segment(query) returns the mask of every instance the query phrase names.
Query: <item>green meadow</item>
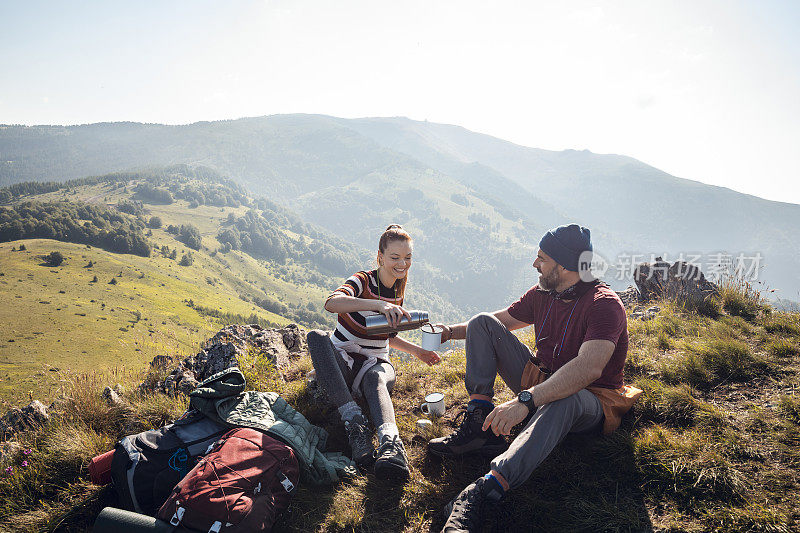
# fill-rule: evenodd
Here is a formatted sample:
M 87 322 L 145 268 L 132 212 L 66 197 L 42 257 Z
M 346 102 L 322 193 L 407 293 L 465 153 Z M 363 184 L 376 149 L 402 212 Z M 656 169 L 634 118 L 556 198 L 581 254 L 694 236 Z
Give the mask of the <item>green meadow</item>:
M 147 238 L 153 245 L 176 250 L 176 259 L 165 258 L 155 247 L 150 257 L 113 253 L 97 247 L 45 239 L 29 239 L 0 243 L 0 329 L 0 401 L 4 407 L 32 397 L 49 403 L 65 380 L 65 373 L 120 367 L 139 369 L 156 355 L 178 353 L 184 356 L 198 352 L 200 342 L 224 325 L 226 319 L 215 315 L 239 316 L 241 321 L 281 325 L 291 320 L 260 307 L 245 299 L 268 296 L 279 302 L 321 306 L 327 291 L 319 286 L 290 279 L 286 274 L 304 268 L 289 261 L 279 266 L 235 250 L 224 254 L 215 252 L 221 245 L 214 239 L 223 221 L 232 213 L 240 216 L 247 208 L 201 206 L 189 209 L 187 201 L 179 200 L 169 205 L 145 204 L 146 217 L 159 216 L 164 223 Z M 109 191 L 107 186 L 101 184 L 24 198 L 45 201 L 63 200 L 113 205 L 132 196 L 121 189 Z M 195 252 L 176 240 L 165 227 L 189 223 L 200 229 L 203 247 Z M 66 260 L 58 267 L 47 266 L 43 257 L 54 251 L 60 252 Z M 180 266 L 179 261 L 188 251 L 194 260 L 190 266 Z
M 800 529 L 800 398 L 800 314 L 773 312 L 761 302 L 749 299 L 756 316 L 741 317 L 741 302 L 749 296 L 730 292 L 701 313 L 664 301 L 657 317 L 647 322 L 629 319 L 630 347 L 625 379 L 645 392 L 613 436 L 569 435 L 524 485 L 509 493 L 485 531 L 590 531 L 733 532 L 748 531 L 791 532 Z M 86 531 L 102 507 L 116 504 L 112 488 L 91 484 L 86 467 L 91 457 L 107 450 L 125 434 L 159 426 L 181 414 L 187 399 L 134 391 L 144 372 L 128 372 L 76 374 L 65 387 L 62 415 L 39 431 L 22 436 L 22 446 L 32 449 L 27 469 L 18 468 L 22 451 L 0 466 L 17 465 L 13 474 L 0 478 L 0 524 L 10 531 Z M 463 384 L 465 361 L 463 348 L 444 353 L 442 364 L 429 368 L 416 361 L 395 361 L 399 377 L 392 396 L 412 469 L 410 480 L 404 484 L 384 483 L 368 473 L 330 487 L 301 486 L 281 530 L 302 532 L 311 531 L 415 532 L 440 531 L 443 520 L 439 509 L 467 484 L 488 470 L 489 459 L 476 457 L 441 461 L 426 454 L 426 439 L 448 433 L 467 397 Z M 251 390 L 275 390 L 313 422 L 330 431 L 330 449 L 346 451 L 346 437 L 333 408 L 318 401 L 304 376 L 313 366 L 305 354 L 280 373 L 255 348 L 239 360 Z M 425 436 L 416 429 L 420 402 L 430 389 L 445 393 L 447 412 Z M 100 396 L 103 386 L 118 380 L 129 390 L 124 408 L 109 407 Z M 521 339 L 530 346 L 536 345 L 530 329 L 521 331 Z M 511 392 L 499 384 L 498 401 L 510 398 Z

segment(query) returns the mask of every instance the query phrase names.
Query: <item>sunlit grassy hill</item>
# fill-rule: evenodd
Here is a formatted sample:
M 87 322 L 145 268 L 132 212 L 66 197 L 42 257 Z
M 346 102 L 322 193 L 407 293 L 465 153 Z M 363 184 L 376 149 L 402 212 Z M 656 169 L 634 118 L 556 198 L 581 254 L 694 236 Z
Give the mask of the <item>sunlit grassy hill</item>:
M 512 492 L 488 526 L 493 531 L 758 531 L 791 532 L 800 529 L 800 396 L 800 314 L 771 311 L 743 291 L 728 290 L 719 304 L 703 310 L 715 318 L 694 313 L 670 302 L 659 302 L 660 310 L 652 321 L 629 319 L 630 347 L 625 380 L 642 388 L 645 393 L 612 437 L 568 436 L 525 484 Z M 397 361 L 398 379 L 393 395 L 399 425 L 412 465 L 411 479 L 402 486 L 378 481 L 371 473 L 328 488 L 301 486 L 285 529 L 291 531 L 439 531 L 443 521 L 438 512 L 447 501 L 488 468 L 488 459 L 438 460 L 425 454 L 425 439 L 447 433 L 467 397 L 463 385 L 465 354 L 460 348 L 444 355 L 442 364 L 429 368 L 416 361 Z M 116 504 L 112 489 L 91 484 L 85 467 L 90 458 L 109 449 L 117 439 L 130 432 L 161 425 L 179 415 L 186 406 L 186 398 L 128 392 L 126 408 L 110 407 L 99 397 L 103 386 L 113 381 L 124 381 L 130 391 L 144 373 L 108 374 L 97 372 L 73 378 L 67 385 L 62 414 L 39 432 L 22 436 L 22 447 L 33 450 L 29 456 L 20 451 L 0 467 L 14 466 L 14 473 L 0 478 L 0 515 L 3 527 L 12 531 L 85 531 L 103 506 Z M 251 389 L 277 391 L 311 421 L 331 431 L 330 448 L 345 451 L 346 438 L 333 410 L 317 400 L 305 377 L 312 364 L 304 354 L 280 375 L 255 349 L 239 361 Z M 415 424 L 424 395 L 433 389 L 445 393 L 447 412 L 428 435 L 418 434 Z M 536 343 L 531 331 L 522 329 L 520 338 L 532 348 Z M 498 400 L 510 399 L 512 393 L 500 385 Z M 18 466 L 24 456 L 30 461 L 27 468 Z
M 111 252 L 96 246 L 45 239 L 24 239 L 0 243 L 0 297 L 5 303 L 0 309 L 0 400 L 4 402 L 31 396 L 47 400 L 64 379 L 63 372 L 125 366 L 137 368 L 154 356 L 182 348 L 194 354 L 200 341 L 214 328 L 231 321 L 247 321 L 278 325 L 296 321 L 308 326 L 327 324 L 331 315 L 320 311 L 326 295 L 344 276 L 317 265 L 288 258 L 270 258 L 233 249 L 225 251 L 217 236 L 230 217 L 239 218 L 257 207 L 241 205 L 236 207 L 201 205 L 192 208 L 187 200 L 176 200 L 170 204 L 145 203 L 140 217 L 146 221 L 158 216 L 162 226 L 148 229 L 146 238 L 152 249 L 149 257 Z M 135 188 L 142 180 L 132 179 L 118 182 L 82 185 L 38 195 L 26 195 L 17 201 L 89 203 L 113 207 L 136 199 Z M 170 226 L 192 225 L 198 229 L 202 240 L 195 251 L 178 239 L 166 229 Z M 314 247 L 315 239 L 304 234 L 302 227 L 280 229 L 290 239 L 301 239 Z M 49 266 L 43 258 L 52 252 L 60 252 L 65 258 L 61 266 Z M 190 253 L 191 265 L 181 265 L 181 259 Z M 124 212 L 117 216 L 136 218 Z

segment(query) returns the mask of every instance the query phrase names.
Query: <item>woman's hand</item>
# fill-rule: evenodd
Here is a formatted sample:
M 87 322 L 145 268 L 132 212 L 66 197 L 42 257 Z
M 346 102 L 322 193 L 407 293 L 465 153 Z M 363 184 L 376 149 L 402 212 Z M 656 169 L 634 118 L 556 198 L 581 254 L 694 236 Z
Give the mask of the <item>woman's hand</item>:
M 386 316 L 388 323 L 391 328 L 395 328 L 399 325 L 402 318 L 404 316 L 411 320 L 411 316 L 409 312 L 402 307 L 382 300 L 378 300 L 378 307 L 376 311 Z
M 426 350 L 421 349 L 419 353 L 415 355 L 422 361 L 428 365 L 432 366 L 439 363 L 441 360 L 440 356 L 434 351 Z

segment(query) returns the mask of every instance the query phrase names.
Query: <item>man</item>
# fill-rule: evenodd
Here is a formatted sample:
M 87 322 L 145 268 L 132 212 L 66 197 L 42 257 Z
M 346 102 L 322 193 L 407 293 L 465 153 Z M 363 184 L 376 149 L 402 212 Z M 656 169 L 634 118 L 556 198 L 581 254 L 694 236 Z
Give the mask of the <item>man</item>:
M 431 440 L 428 445 L 430 453 L 444 457 L 475 453 L 494 458 L 489 472 L 465 488 L 445 509 L 449 516 L 442 532 L 480 531 L 485 505 L 501 500 L 506 491 L 523 484 L 560 441 L 570 432 L 612 432 L 641 391 L 623 385 L 623 371 L 628 345 L 626 310 L 615 292 L 598 280 L 582 281 L 580 270 L 587 271 L 592 249 L 589 229 L 572 223 L 549 230 L 541 240 L 534 266 L 540 274 L 539 283 L 506 309 L 480 314 L 463 323 L 444 327 L 443 340 L 466 339 L 466 370 L 465 383 L 470 399 L 460 427 L 451 435 Z M 518 397 L 496 406 L 492 403 L 494 382 L 497 374 Z M 536 357 L 510 331 L 534 324 L 536 338 Z M 529 415 L 531 419 L 509 446 L 504 437 Z

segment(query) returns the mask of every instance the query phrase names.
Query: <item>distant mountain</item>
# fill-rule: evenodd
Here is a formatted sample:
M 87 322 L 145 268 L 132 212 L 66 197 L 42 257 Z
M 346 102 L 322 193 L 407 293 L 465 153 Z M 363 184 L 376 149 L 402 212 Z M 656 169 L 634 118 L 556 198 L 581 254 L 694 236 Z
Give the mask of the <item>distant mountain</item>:
M 370 250 L 382 225 L 395 220 L 410 226 L 418 240 L 419 254 L 432 276 L 441 278 L 425 290 L 452 287 L 442 295 L 466 313 L 501 303 L 535 280 L 528 263 L 544 228 L 575 220 L 592 228 L 597 251 L 612 261 L 624 254 L 704 254 L 701 266 L 707 270 L 709 258 L 721 252 L 761 257 L 761 277 L 783 297 L 796 299 L 800 291 L 800 254 L 795 245 L 794 230 L 800 222 L 799 205 L 770 201 L 672 176 L 629 157 L 570 150 L 558 152 L 524 147 L 459 127 L 398 118 L 344 119 L 315 115 L 283 115 L 177 126 L 127 123 L 74 126 L 0 127 L 0 184 L 26 180 L 53 180 L 174 163 L 202 164 L 216 169 L 260 194 L 265 194 L 348 241 Z M 629 281 L 610 279 L 618 288 Z

